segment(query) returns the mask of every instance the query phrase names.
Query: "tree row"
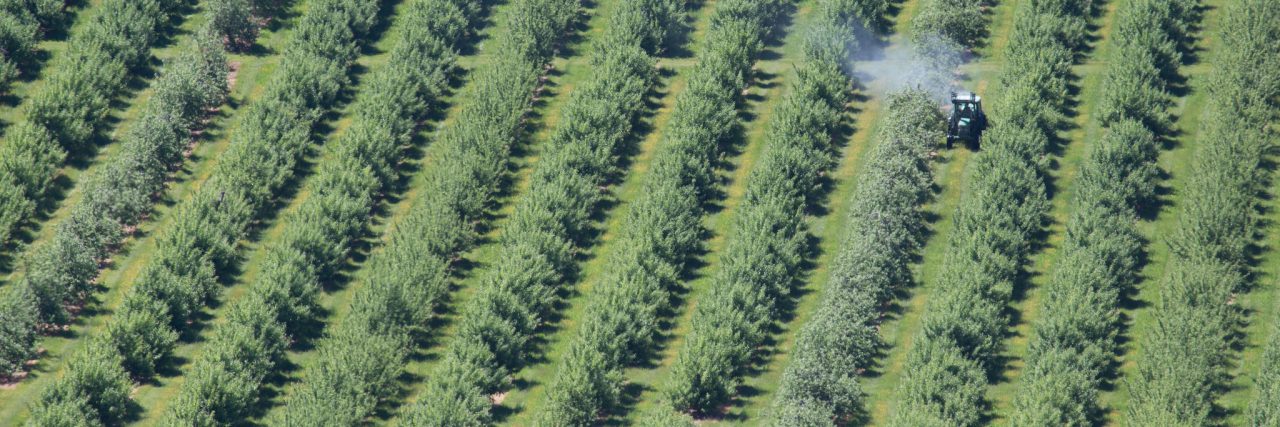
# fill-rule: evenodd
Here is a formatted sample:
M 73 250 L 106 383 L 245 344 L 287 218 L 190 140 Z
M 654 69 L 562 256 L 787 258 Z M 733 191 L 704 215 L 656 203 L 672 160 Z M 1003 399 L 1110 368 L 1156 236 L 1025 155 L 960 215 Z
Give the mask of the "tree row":
M 1280 85 L 1280 25 L 1276 20 L 1280 7 L 1273 1 L 1245 0 L 1224 6 L 1215 66 L 1207 80 L 1207 108 L 1201 122 L 1197 148 L 1183 193 L 1176 231 L 1169 237 L 1170 255 L 1153 312 L 1154 324 L 1139 340 L 1142 356 L 1130 384 L 1131 403 L 1127 415 L 1133 425 L 1215 425 L 1219 409 L 1215 402 L 1227 387 L 1241 319 L 1237 293 L 1249 291 L 1251 272 L 1251 245 L 1259 232 L 1258 208 L 1271 181 L 1269 157 L 1274 147 L 1274 129 Z M 1275 401 L 1255 403 L 1255 420 L 1277 423 L 1277 419 L 1264 413 L 1275 409 Z
M 1006 61 L 999 76 L 1002 94 L 991 115 L 992 127 L 983 133 L 982 150 L 974 156 L 939 276 L 935 294 L 923 316 L 920 338 L 909 351 L 890 424 L 898 426 L 975 426 L 984 422 L 986 382 L 1004 368 L 1000 356 L 1008 325 L 1007 308 L 1019 283 L 1049 208 L 1047 187 L 1050 148 L 1069 109 L 1071 67 L 1085 43 L 1087 21 L 1092 13 L 1091 0 L 1056 0 L 1022 3 L 1015 13 L 1013 30 L 1004 55 Z
M 392 188 L 400 174 L 396 170 L 403 149 L 410 144 L 418 124 L 443 93 L 454 68 L 455 48 L 482 9 L 482 4 L 457 0 L 416 0 L 399 17 L 402 30 L 385 67 L 374 73 L 354 104 L 352 125 L 335 141 L 325 147 L 328 153 L 306 185 L 310 196 L 288 218 L 280 238 L 268 249 L 262 273 L 249 286 L 247 295 L 230 306 L 226 322 L 220 324 L 184 382 L 176 400 L 169 407 L 161 424 L 176 426 L 205 425 L 229 425 L 254 416 L 263 383 L 283 361 L 284 351 L 304 330 L 322 319 L 317 298 L 323 283 L 333 277 L 346 261 L 354 242 L 364 235 L 380 194 Z M 311 402 L 310 411 L 289 411 L 281 423 L 308 425 L 356 425 L 375 405 L 374 389 L 356 393 L 317 397 L 305 394 L 290 402 Z M 338 385 L 355 388 L 354 378 L 344 378 Z M 363 353 L 348 353 L 360 363 L 367 363 Z M 380 346 L 361 350 L 381 352 Z
M 804 61 L 796 67 L 797 79 L 777 110 L 765 138 L 765 147 L 759 163 L 748 176 L 745 195 L 734 217 L 734 231 L 723 252 L 721 269 L 715 272 L 708 289 L 693 311 L 690 331 L 674 362 L 670 380 L 663 386 L 665 402 L 679 412 L 713 413 L 735 396 L 742 377 L 748 373 L 758 349 L 768 340 L 782 311 L 782 304 L 803 279 L 804 267 L 812 252 L 805 213 L 818 204 L 828 184 L 823 176 L 837 164 L 837 142 L 851 88 L 848 63 L 857 47 L 853 29 L 879 20 L 889 3 L 881 1 L 825 1 L 817 3 L 816 15 L 803 43 Z
M 407 217 L 395 225 L 386 247 L 372 256 L 367 282 L 357 293 L 351 314 L 318 343 L 319 361 L 308 369 L 298 394 L 287 402 L 279 422 L 315 424 L 353 424 L 367 416 L 391 391 L 407 356 L 438 301 L 448 289 L 448 264 L 475 240 L 475 232 L 507 167 L 507 156 L 518 137 L 545 66 L 555 52 L 555 46 L 577 17 L 576 2 L 530 0 L 513 3 L 508 32 L 498 39 L 493 63 L 480 68 L 472 76 L 472 89 L 458 119 L 441 132 L 435 143 L 421 198 Z M 404 99 L 409 88 L 425 89 L 446 77 L 445 57 L 438 57 L 446 39 L 453 44 L 477 16 L 481 3 L 426 0 L 412 8 L 404 36 L 384 77 L 374 79 L 368 107 L 360 111 L 368 126 L 355 125 L 349 130 L 353 154 L 371 159 L 397 153 L 367 144 L 400 144 L 399 140 L 425 108 L 423 94 Z M 238 366 L 217 354 L 209 355 L 209 370 L 253 387 L 242 396 L 256 397 L 256 390 L 283 350 L 272 338 L 295 325 L 285 319 L 248 319 L 263 310 L 299 320 L 313 319 L 315 285 L 309 273 L 299 282 L 294 275 L 282 274 L 274 285 L 267 280 L 232 312 L 249 328 L 228 328 L 226 348 L 254 364 Z M 188 399 L 200 403 L 219 398 L 218 375 L 209 375 L 208 388 L 193 388 Z M 391 162 L 384 158 L 371 174 L 385 184 L 394 174 Z M 324 222 L 343 226 L 363 217 L 341 213 Z M 342 258 L 331 252 L 310 263 L 320 269 Z M 362 202 L 363 193 L 345 192 L 332 201 Z M 318 239 L 305 238 L 318 249 L 334 240 L 313 233 Z M 229 402 L 235 410 L 248 409 L 251 402 Z M 383 96 L 406 100 L 394 103 L 375 100 Z M 263 336 L 259 325 L 271 326 L 271 335 Z M 398 117 L 399 124 L 379 123 L 389 117 Z M 332 212 L 332 204 L 321 204 L 316 209 Z M 220 415 L 235 418 L 235 411 Z M 301 224 L 315 220 L 299 218 Z
M 106 0 L 70 40 L 66 51 L 56 64 L 44 87 L 34 94 L 24 109 L 25 119 L 8 130 L 4 144 L 0 146 L 0 243 L 6 243 L 23 222 L 31 218 L 45 197 L 68 155 L 92 151 L 93 139 L 107 122 L 112 102 L 127 86 L 131 69 L 142 65 L 148 57 L 151 47 L 181 0 Z
M 877 140 L 852 199 L 847 235 L 836 256 L 821 304 L 800 331 L 792 351 L 792 360 L 784 372 L 771 411 L 771 422 L 781 426 L 813 426 L 846 423 L 864 416 L 864 395 L 858 382 L 860 371 L 869 368 L 882 343 L 877 331 L 885 302 L 892 300 L 893 292 L 916 283 L 909 265 L 924 243 L 927 223 L 922 205 L 932 197 L 933 176 L 930 169 L 929 154 L 943 138 L 944 120 L 935 100 L 926 92 L 905 89 L 888 97 Z
M 92 337 L 85 350 L 74 357 L 63 375 L 43 391 L 33 413 L 30 425 L 53 425 L 116 424 L 130 412 L 131 378 L 143 380 L 153 377 L 156 368 L 170 356 L 180 333 L 186 334 L 200 323 L 194 317 L 219 294 L 219 279 L 237 263 L 237 245 L 254 222 L 273 208 L 275 195 L 295 178 L 296 166 L 312 141 L 313 128 L 334 104 L 341 89 L 349 83 L 347 71 L 358 55 L 360 40 L 377 21 L 378 2 L 371 0 L 318 0 L 312 3 L 294 30 L 296 34 L 287 47 L 279 71 L 263 98 L 248 110 L 210 179 L 175 211 L 173 224 L 158 233 L 154 259 L 145 267 L 101 336 Z
M 1071 202 L 1075 209 L 1068 220 L 1061 255 L 1044 290 L 1040 316 L 1034 324 L 1020 390 L 1014 400 L 1013 425 L 1028 426 L 1087 425 L 1103 422 L 1098 397 L 1118 354 L 1118 336 L 1122 323 L 1118 313 L 1122 295 L 1138 282 L 1145 244 L 1136 226 L 1140 214 L 1159 203 L 1155 192 L 1160 180 L 1157 160 L 1161 136 L 1168 135 L 1170 124 L 1168 108 L 1171 104 L 1169 89 L 1178 74 L 1181 47 L 1191 43 L 1190 32 L 1195 20 L 1194 1 L 1141 0 L 1122 5 L 1113 28 L 1113 48 L 1103 81 L 1098 120 L 1106 133 L 1090 145 L 1081 166 Z

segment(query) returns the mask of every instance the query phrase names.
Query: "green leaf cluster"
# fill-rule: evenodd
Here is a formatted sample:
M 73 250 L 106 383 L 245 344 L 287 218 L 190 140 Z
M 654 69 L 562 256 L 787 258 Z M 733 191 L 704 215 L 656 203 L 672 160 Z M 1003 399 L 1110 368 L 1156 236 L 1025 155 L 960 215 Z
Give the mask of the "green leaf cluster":
M 0 4 L 0 91 L 6 90 L 13 79 L 20 75 L 23 67 L 36 59 L 36 45 L 47 31 L 54 30 L 61 26 L 65 8 L 64 0 L 2 0 Z

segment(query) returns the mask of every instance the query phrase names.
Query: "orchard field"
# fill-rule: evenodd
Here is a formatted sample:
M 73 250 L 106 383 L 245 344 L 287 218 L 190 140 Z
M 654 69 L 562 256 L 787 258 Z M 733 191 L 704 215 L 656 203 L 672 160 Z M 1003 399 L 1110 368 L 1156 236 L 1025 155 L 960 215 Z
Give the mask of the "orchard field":
M 483 426 L 689 425 L 1086 426 L 1280 426 L 1280 214 L 1275 164 L 1280 132 L 1280 0 L 0 0 L 0 426 Z M 987 123 L 978 142 L 948 144 L 952 92 L 981 94 Z

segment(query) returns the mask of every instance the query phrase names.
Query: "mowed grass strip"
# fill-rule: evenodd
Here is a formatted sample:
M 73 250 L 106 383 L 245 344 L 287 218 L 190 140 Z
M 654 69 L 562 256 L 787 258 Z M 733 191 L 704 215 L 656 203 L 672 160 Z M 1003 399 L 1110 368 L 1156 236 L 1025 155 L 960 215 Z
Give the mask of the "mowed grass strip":
M 68 331 L 42 338 L 41 346 L 45 352 L 28 379 L 14 387 L 0 389 L 0 419 L 20 420 L 25 418 L 29 405 L 39 397 L 39 393 L 63 368 L 68 356 L 76 353 L 86 342 L 85 338 L 101 334 L 105 329 L 105 322 L 119 306 L 127 289 L 144 265 L 150 262 L 156 251 L 154 233 L 173 221 L 172 211 L 178 202 L 189 197 L 211 174 L 230 141 L 227 132 L 247 105 L 260 96 L 266 83 L 279 61 L 278 51 L 282 49 L 291 27 L 291 22 L 288 18 L 274 22 L 262 31 L 258 43 L 261 48 L 246 54 L 229 55 L 236 70 L 229 101 L 210 120 L 197 140 L 187 161 L 175 172 L 168 190 L 160 195 L 152 213 L 123 244 L 99 276 L 98 283 L 105 291 L 96 294 L 86 305 Z M 129 106 L 119 120 L 114 134 L 119 135 L 135 121 L 151 90 L 142 90 L 128 100 Z M 177 33 L 187 35 L 204 24 L 197 13 L 195 18 L 186 20 Z M 181 44 L 177 39 L 171 44 L 155 52 L 155 56 L 162 59 L 175 55 Z M 62 209 L 59 222 L 70 210 Z M 296 4 L 294 11 L 286 15 L 296 16 Z M 110 155 L 110 151 L 104 150 L 104 155 Z

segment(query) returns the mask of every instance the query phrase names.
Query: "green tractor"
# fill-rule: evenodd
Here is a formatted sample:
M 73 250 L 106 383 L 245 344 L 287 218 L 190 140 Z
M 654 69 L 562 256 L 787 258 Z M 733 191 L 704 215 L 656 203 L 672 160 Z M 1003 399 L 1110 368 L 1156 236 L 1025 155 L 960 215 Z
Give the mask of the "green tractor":
M 987 124 L 985 114 L 982 109 L 981 97 L 971 92 L 951 92 L 951 109 L 948 123 L 947 148 L 951 149 L 955 141 L 964 141 L 970 148 L 975 149 L 979 148 L 980 137 Z

